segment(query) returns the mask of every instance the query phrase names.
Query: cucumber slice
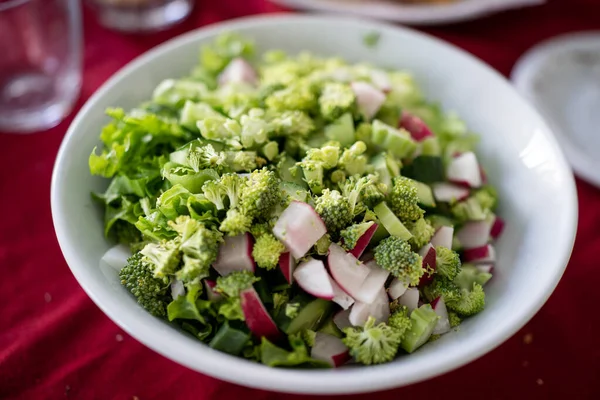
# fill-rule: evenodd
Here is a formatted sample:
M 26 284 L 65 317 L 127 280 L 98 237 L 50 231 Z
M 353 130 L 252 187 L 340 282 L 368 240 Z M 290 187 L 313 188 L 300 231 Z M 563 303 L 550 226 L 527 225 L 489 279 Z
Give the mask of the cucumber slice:
M 373 143 L 390 152 L 400 158 L 406 157 L 412 154 L 417 148 L 417 143 L 413 140 L 408 132 L 404 130 L 400 130 L 386 124 L 379 120 L 375 120 L 372 124 L 372 134 L 371 139 Z
M 325 125 L 324 132 L 325 136 L 330 140 L 338 141 L 342 146 L 348 147 L 352 145 L 356 141 L 355 136 L 354 122 L 351 113 L 345 113 L 339 118 L 337 120 L 326 126 Z
M 283 313 L 279 314 L 277 318 L 277 324 L 284 333 L 289 334 L 293 334 L 305 329 L 316 330 L 321 324 L 330 314 L 333 308 L 333 303 L 322 299 L 316 299 L 307 295 L 302 294 L 293 298 L 289 303 L 295 304 L 299 304 L 298 313 L 294 318 L 289 318 Z
M 409 353 L 413 352 L 428 341 L 437 323 L 439 317 L 429 304 L 425 304 L 413 311 L 410 316 L 411 322 L 411 327 L 404 337 L 401 343 L 402 348 Z
M 373 210 L 376 214 L 378 218 L 381 223 L 390 234 L 405 240 L 409 240 L 412 236 L 410 232 L 394 214 L 389 208 L 385 202 L 382 202 L 375 206 Z
M 436 205 L 431 187 L 423 182 L 415 181 L 417 189 L 417 195 L 419 200 L 419 204 L 427 207 L 434 208 Z
M 421 142 L 421 156 L 441 156 L 441 148 L 437 137 L 428 137 Z
M 219 328 L 209 345 L 211 348 L 225 352 L 234 355 L 238 355 L 243 349 L 250 338 L 250 334 L 231 327 L 227 321 Z
M 440 182 L 444 181 L 444 169 L 442 159 L 436 156 L 427 156 L 421 155 L 416 157 L 410 165 L 405 166 L 402 170 L 402 174 L 415 180 L 426 183 Z

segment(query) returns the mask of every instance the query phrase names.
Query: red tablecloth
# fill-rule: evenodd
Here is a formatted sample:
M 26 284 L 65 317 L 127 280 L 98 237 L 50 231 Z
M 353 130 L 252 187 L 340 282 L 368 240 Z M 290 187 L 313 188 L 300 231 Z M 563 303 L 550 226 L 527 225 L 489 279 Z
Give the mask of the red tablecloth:
M 28 136 L 0 135 L 0 210 L 2 217 L 0 232 L 0 263 L 2 272 L 0 295 L 0 399 L 222 399 L 237 398 L 270 399 L 281 398 L 281 394 L 249 389 L 222 382 L 187 369 L 151 351 L 126 334 L 100 311 L 81 289 L 71 274 L 58 247 L 51 220 L 49 197 L 51 171 L 59 145 L 73 114 L 57 127 L 47 132 Z M 549 398 L 600 399 L 600 351 L 597 336 L 600 320 L 594 297 L 598 291 L 600 276 L 597 248 L 600 244 L 600 192 L 588 184 L 578 180 L 580 214 L 579 231 L 571 261 L 561 282 L 550 300 L 525 328 L 494 351 L 465 367 L 437 378 L 408 387 L 376 394 L 380 399 L 413 398 L 479 398 L 496 399 L 519 398 Z M 546 6 L 505 13 L 470 23 L 425 29 L 430 33 L 454 43 L 478 56 L 507 76 L 520 54 L 541 40 L 568 31 L 600 28 L 600 0 L 550 0 Z M 170 32 L 144 37 L 128 36 L 108 31 L 98 26 L 89 11 L 85 16 L 85 60 L 84 83 L 78 107 L 115 71 L 142 52 L 183 31 L 212 22 L 256 13 L 278 11 L 277 7 L 261 0 L 200 1 L 193 16 L 181 26 Z M 356 400 L 363 396 L 347 396 Z

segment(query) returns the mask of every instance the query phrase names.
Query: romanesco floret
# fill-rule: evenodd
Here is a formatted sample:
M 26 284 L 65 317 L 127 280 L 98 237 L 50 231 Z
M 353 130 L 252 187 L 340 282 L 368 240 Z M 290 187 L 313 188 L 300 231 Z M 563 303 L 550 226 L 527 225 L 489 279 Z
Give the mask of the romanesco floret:
M 340 234 L 342 241 L 343 246 L 347 251 L 354 249 L 359 239 L 372 227 L 374 223 L 373 221 L 369 221 L 352 225 L 341 231 Z
M 461 269 L 461 263 L 459 255 L 454 251 L 445 247 L 441 246 L 436 246 L 436 269 L 435 273 L 444 277 L 448 279 L 453 280 L 457 276 Z
M 419 218 L 416 222 L 408 224 L 407 223 L 407 227 L 410 231 L 413 236 L 411 237 L 410 241 L 417 249 L 421 248 L 429 242 L 433 236 L 435 232 L 435 230 L 432 225 L 428 221 L 423 218 Z
M 285 247 L 275 236 L 270 233 L 265 233 L 256 237 L 252 253 L 254 260 L 259 267 L 269 270 L 276 268 L 278 264 L 280 255 L 286 251 Z
M 165 277 L 174 273 L 179 266 L 181 258 L 181 253 L 179 247 L 179 241 L 177 240 L 166 241 L 159 243 L 148 243 L 140 252 L 144 257 L 144 261 L 152 267 L 155 277 Z
M 338 164 L 349 176 L 358 175 L 362 175 L 368 170 L 368 159 L 365 154 L 367 147 L 365 143 L 361 141 L 357 141 L 350 147 L 344 150 L 339 158 Z
M 334 120 L 340 117 L 344 113 L 353 107 L 355 100 L 355 94 L 349 85 L 335 82 L 329 82 L 324 85 L 320 96 L 318 100 L 321 114 L 325 119 Z
M 149 264 L 145 262 L 141 253 L 136 253 L 127 260 L 127 264 L 120 270 L 119 275 L 122 285 L 126 287 L 135 297 L 140 305 L 153 315 L 164 318 L 166 315 L 166 304 L 168 303 L 167 290 L 170 281 L 168 277 L 155 278 L 153 269 Z
M 217 210 L 223 210 L 225 207 L 224 203 L 224 199 L 227 194 L 223 185 L 218 181 L 211 180 L 204 183 L 202 187 L 202 191 L 205 197 L 216 206 Z
M 423 217 L 424 212 L 418 205 L 418 201 L 417 188 L 412 180 L 408 178 L 399 176 L 393 179 L 393 185 L 389 194 L 389 199 L 388 203 L 391 209 L 398 218 L 404 223 L 415 221 Z
M 252 218 L 237 209 L 231 209 L 227 211 L 225 219 L 220 223 L 219 230 L 225 233 L 229 236 L 236 236 L 249 231 L 251 227 L 252 222 Z
M 401 280 L 408 282 L 412 285 L 417 285 L 425 271 L 422 267 L 422 259 L 420 255 L 412 251 L 410 244 L 406 241 L 396 237 L 391 236 L 382 240 L 374 250 L 374 256 L 376 261 L 379 266 L 389 271 L 393 275 Z
M 322 218 L 327 228 L 327 231 L 336 239 L 340 231 L 352 223 L 353 215 L 348 200 L 336 190 L 324 189 L 322 195 L 315 199 L 315 210 Z
M 230 320 L 244 320 L 244 315 L 241 307 L 240 292 L 248 288 L 261 279 L 256 277 L 249 271 L 243 270 L 245 271 L 235 271 L 226 276 L 217 278 L 217 283 L 214 289 L 217 292 L 227 297 L 219 306 L 219 314 Z
M 398 331 L 383 323 L 375 325 L 375 318 L 371 316 L 367 321 L 363 327 L 351 327 L 343 329 L 346 336 L 343 340 L 344 344 L 350 349 L 350 353 L 356 361 L 366 365 L 385 363 L 392 360 L 396 354 L 402 338 Z
M 281 193 L 279 189 L 279 180 L 274 172 L 264 168 L 260 170 L 256 170 L 249 174 L 242 192 L 240 200 L 240 211 L 247 216 L 254 218 L 267 218 L 273 208 L 281 199 Z
M 389 318 L 388 323 L 387 321 L 388 326 L 396 330 L 401 337 L 402 338 L 407 331 L 411 328 L 411 324 L 410 313 L 406 306 L 400 306 L 394 310 Z

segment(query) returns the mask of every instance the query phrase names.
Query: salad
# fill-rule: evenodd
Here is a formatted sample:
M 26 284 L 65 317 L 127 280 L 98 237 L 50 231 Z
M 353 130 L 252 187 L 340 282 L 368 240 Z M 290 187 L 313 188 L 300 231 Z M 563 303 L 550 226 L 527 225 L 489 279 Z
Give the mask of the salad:
M 94 149 L 89 159 L 90 173 L 111 179 L 106 192 L 92 195 L 104 207 L 105 235 L 121 243 L 107 253 L 103 260 L 118 269 L 121 282 L 143 308 L 157 318 L 166 319 L 212 348 L 274 367 L 337 367 L 349 362 L 378 365 L 413 351 L 459 326 L 463 320 L 485 309 L 484 285 L 491 279 L 495 260 L 493 241 L 502 232 L 503 221 L 494 214 L 498 199 L 473 151 L 478 139 L 457 116 L 426 100 L 409 73 L 302 53 L 292 56 L 276 50 L 255 58 L 253 42 L 230 32 L 201 49 L 199 63 L 186 78 L 165 80 L 156 87 L 149 101 L 132 110 L 108 109 L 111 120 L 101 131 L 102 148 Z M 125 247 L 129 253 L 124 257 L 114 256 Z

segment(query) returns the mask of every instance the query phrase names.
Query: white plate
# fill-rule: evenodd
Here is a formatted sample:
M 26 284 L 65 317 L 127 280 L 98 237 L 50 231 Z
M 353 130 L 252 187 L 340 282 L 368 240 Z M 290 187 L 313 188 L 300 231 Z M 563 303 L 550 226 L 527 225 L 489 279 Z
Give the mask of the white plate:
M 429 25 L 458 22 L 474 19 L 497 12 L 509 9 L 543 4 L 546 0 L 458 0 L 454 3 L 440 5 L 430 4 L 426 5 L 412 4 L 402 4 L 393 0 L 270 0 L 276 3 L 291 8 L 332 13 L 340 13 L 398 22 L 417 25 Z
M 551 125 L 572 167 L 578 175 L 600 187 L 600 32 L 583 32 L 560 36 L 541 43 L 526 53 L 518 62 L 513 70 L 511 78 L 520 92 L 531 101 L 546 118 Z
M 51 202 L 53 219 L 59 243 L 71 271 L 92 300 L 114 321 L 133 337 L 166 357 L 197 371 L 243 385 L 283 392 L 334 394 L 376 391 L 409 384 L 448 372 L 485 354 L 517 332 L 545 303 L 561 277 L 571 252 L 577 223 L 577 200 L 572 173 L 553 136 L 542 118 L 502 76 L 466 52 L 435 38 L 404 28 L 352 18 L 292 15 L 269 15 L 224 22 L 193 31 L 152 49 L 123 68 L 110 79 L 87 101 L 70 126 L 59 151 L 52 177 Z M 355 366 L 331 370 L 274 369 L 214 350 L 144 311 L 120 283 L 116 271 L 99 269 L 100 257 L 113 245 L 103 237 L 103 216 L 89 192 L 106 190 L 108 180 L 90 176 L 88 162 L 90 151 L 98 144 L 101 127 L 109 121 L 103 111 L 109 106 L 131 108 L 148 99 L 156 85 L 164 79 L 185 75 L 197 62 L 200 45 L 212 42 L 219 33 L 232 30 L 255 40 L 259 53 L 275 47 L 294 54 L 304 49 L 322 55 L 343 57 L 352 62 L 367 61 L 382 67 L 411 70 L 427 97 L 458 113 L 472 130 L 482 135 L 478 153 L 491 183 L 497 187 L 501 199 L 499 213 L 507 222 L 506 230 L 496 247 L 498 259 L 494 277 L 486 287 L 486 310 L 465 321 L 457 332 L 451 332 L 424 346 L 410 356 L 402 356 L 390 363 L 371 367 Z M 378 47 L 368 48 L 361 42 L 364 35 L 375 30 L 381 33 Z

